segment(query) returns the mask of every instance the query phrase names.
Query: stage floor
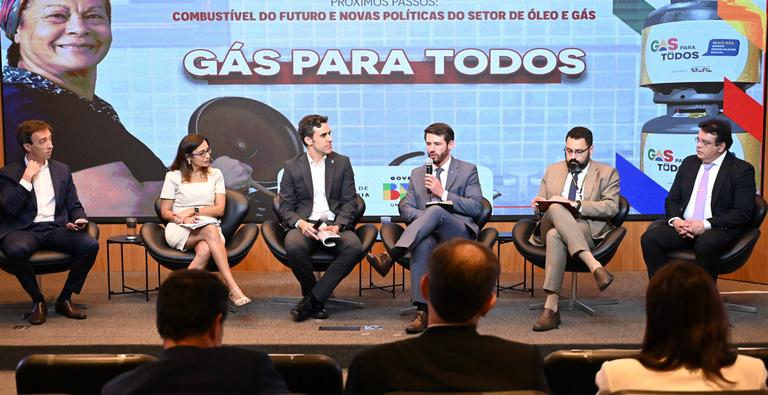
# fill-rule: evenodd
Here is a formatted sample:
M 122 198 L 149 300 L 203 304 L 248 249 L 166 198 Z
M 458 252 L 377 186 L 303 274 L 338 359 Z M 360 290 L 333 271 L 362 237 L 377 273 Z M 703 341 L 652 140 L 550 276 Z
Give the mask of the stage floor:
M 365 303 L 365 308 L 328 309 L 332 317 L 327 320 L 310 320 L 300 323 L 293 322 L 288 313 L 290 305 L 274 303 L 271 298 L 276 295 L 299 295 L 299 289 L 290 272 L 236 272 L 235 277 L 254 302 L 246 308 L 229 316 L 225 324 L 225 343 L 256 347 L 271 353 L 321 353 L 335 357 L 345 368 L 356 352 L 373 345 L 407 338 L 403 329 L 412 316 L 399 314 L 399 310 L 409 306 L 408 286 L 403 294 L 399 289 L 395 297 L 378 290 L 363 291 L 363 297 L 358 297 L 358 272 L 354 271 L 337 289 L 335 296 Z M 15 279 L 6 273 L 0 274 L 0 370 L 12 370 L 20 358 L 31 353 L 157 353 L 160 349 L 160 341 L 154 325 L 155 293 L 147 303 L 142 295 L 120 295 L 107 299 L 106 273 L 91 273 L 82 294 L 74 298 L 75 302 L 88 304 L 88 319 L 80 321 L 67 319 L 51 311 L 45 325 L 30 327 L 22 317 L 31 305 Z M 561 328 L 543 333 L 533 332 L 530 327 L 541 311 L 529 310 L 529 304 L 543 301 L 543 293 L 538 287 L 533 299 L 528 292 L 502 291 L 496 307 L 481 322 L 478 331 L 516 341 L 537 344 L 546 352 L 560 349 L 583 348 L 637 348 L 642 340 L 644 324 L 644 292 L 647 285 L 646 272 L 619 272 L 610 288 L 601 294 L 587 274 L 580 275 L 579 294 L 581 298 L 601 297 L 618 299 L 618 305 L 596 306 L 597 314 L 593 317 L 579 311 L 563 311 Z M 729 296 L 729 300 L 758 307 L 757 314 L 731 312 L 733 342 L 740 346 L 768 346 L 768 294 L 748 295 Z M 56 296 L 64 279 L 63 273 L 43 277 L 43 291 L 49 299 Z M 768 286 L 721 280 L 717 283 L 722 291 L 760 290 L 768 292 Z M 320 326 L 361 326 L 366 325 L 381 326 L 376 330 L 341 331 L 320 330 Z M 144 274 L 131 273 L 127 278 L 132 285 L 144 284 Z M 522 273 L 503 275 L 502 284 L 521 281 Z M 118 283 L 119 273 L 112 273 L 113 290 Z M 565 294 L 569 293 L 570 278 L 566 277 Z M 544 276 L 537 274 L 537 288 Z

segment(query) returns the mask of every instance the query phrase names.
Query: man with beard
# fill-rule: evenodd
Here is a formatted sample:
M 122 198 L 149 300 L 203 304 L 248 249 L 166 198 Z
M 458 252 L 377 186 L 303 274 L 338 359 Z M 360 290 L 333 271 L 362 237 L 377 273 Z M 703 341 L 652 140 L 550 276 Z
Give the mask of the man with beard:
M 668 226 L 650 226 L 640 239 L 649 277 L 667 263 L 667 252 L 683 249 L 694 249 L 695 263 L 707 271 L 715 280 L 718 276 L 721 254 L 735 243 L 750 226 L 756 190 L 755 173 L 752 165 L 738 158 L 729 151 L 733 141 L 731 127 L 727 120 L 712 118 L 698 124 L 700 129 L 696 138 L 696 155 L 687 156 L 680 166 L 665 202 L 666 217 Z
M 409 224 L 393 248 L 388 253 L 376 254 L 368 254 L 367 259 L 380 274 L 385 275 L 392 266 L 392 262 L 410 252 L 411 256 L 410 264 L 412 301 L 417 308 L 417 313 L 406 329 L 406 333 L 421 333 L 426 327 L 428 322 L 426 301 L 418 285 L 421 278 L 426 272 L 426 265 L 429 255 L 438 244 L 458 237 L 475 240 L 480 232 L 474 220 L 482 213 L 482 195 L 476 166 L 452 157 L 451 150 L 455 147 L 454 132 L 450 126 L 444 123 L 434 123 L 426 128 L 424 135 L 427 153 L 433 164 L 420 166 L 412 170 L 407 195 L 398 205 L 400 216 Z M 447 209 L 438 205 L 427 207 L 427 203 L 451 202 L 451 208 Z M 428 166 L 433 168 L 430 173 Z
M 619 177 L 616 169 L 608 165 L 591 160 L 591 155 L 594 148 L 592 132 L 584 127 L 574 127 L 567 133 L 565 148 L 565 160 L 550 165 L 546 170 L 541 182 L 539 194 L 530 202 L 536 210 L 540 201 L 553 201 L 562 203 L 551 204 L 541 217 L 531 237 L 532 243 L 546 247 L 544 291 L 547 295 L 543 312 L 533 326 L 533 331 L 545 331 L 557 328 L 560 323 L 560 315 L 558 309 L 559 294 L 562 288 L 565 267 L 569 257 L 577 258 L 586 264 L 595 279 L 597 287 L 602 291 L 612 283 L 613 277 L 592 255 L 591 250 L 613 227 L 609 220 L 618 213 L 619 199 Z M 575 217 L 566 205 L 572 206 L 578 213 Z

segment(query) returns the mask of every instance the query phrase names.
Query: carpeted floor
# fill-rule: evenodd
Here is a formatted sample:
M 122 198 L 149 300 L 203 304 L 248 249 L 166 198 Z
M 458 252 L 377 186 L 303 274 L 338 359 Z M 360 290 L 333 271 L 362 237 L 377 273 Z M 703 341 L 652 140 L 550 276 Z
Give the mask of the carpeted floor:
M 290 272 L 236 272 L 235 277 L 255 302 L 227 318 L 224 343 L 256 347 L 271 353 L 320 353 L 332 356 L 346 367 L 355 353 L 371 345 L 402 339 L 408 336 L 402 331 L 411 315 L 399 315 L 399 310 L 409 306 L 408 286 L 405 293 L 398 291 L 395 299 L 389 294 L 376 290 L 364 291 L 362 297 L 358 297 L 358 274 L 356 270 L 337 289 L 335 296 L 365 303 L 365 308 L 330 309 L 331 319 L 294 323 L 288 314 L 290 305 L 273 303 L 271 298 L 276 295 L 298 295 L 299 289 Z M 31 353 L 158 353 L 160 341 L 154 326 L 154 293 L 146 303 L 143 295 L 119 295 L 107 300 L 106 273 L 94 273 L 90 275 L 83 293 L 75 298 L 76 302 L 88 304 L 89 319 L 81 321 L 71 320 L 50 312 L 47 324 L 31 327 L 21 318 L 31 305 L 15 279 L 6 273 L 0 273 L 0 350 L 0 370 L 12 370 L 20 358 Z M 543 294 L 538 287 L 534 299 L 527 292 L 503 291 L 495 309 L 481 321 L 479 331 L 516 341 L 541 345 L 545 352 L 561 349 L 580 348 L 637 348 L 642 339 L 644 324 L 644 308 L 643 297 L 647 282 L 646 272 L 617 272 L 615 283 L 601 295 L 588 275 L 580 275 L 579 298 L 601 297 L 618 299 L 619 304 L 596 307 L 597 316 L 590 316 L 579 311 L 562 311 L 563 322 L 559 329 L 543 333 L 531 332 L 531 325 L 540 312 L 529 308 L 529 303 L 543 301 Z M 743 346 L 768 346 L 768 294 L 745 294 L 730 296 L 731 301 L 758 306 L 758 314 L 731 313 L 734 343 Z M 768 286 L 721 280 L 717 283 L 722 291 L 755 290 L 768 291 Z M 55 297 L 64 279 L 64 274 L 43 276 L 43 291 L 50 298 Z M 323 326 L 361 326 L 359 331 L 321 330 Z M 144 284 L 143 274 L 132 273 L 126 277 L 132 285 Z M 505 274 L 501 284 L 520 281 L 523 274 Z M 0 390 L 8 389 L 5 382 L 10 376 L 3 373 L 0 377 Z M 113 288 L 119 284 L 119 277 L 112 275 Z M 564 294 L 569 292 L 570 282 L 568 278 Z M 537 284 L 544 277 L 537 273 Z

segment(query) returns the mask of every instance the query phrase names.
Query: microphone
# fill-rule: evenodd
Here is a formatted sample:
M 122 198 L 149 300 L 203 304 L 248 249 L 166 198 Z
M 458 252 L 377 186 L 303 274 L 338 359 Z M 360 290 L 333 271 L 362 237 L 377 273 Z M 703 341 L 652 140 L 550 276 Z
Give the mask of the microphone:
M 314 222 L 313 227 L 316 230 L 318 230 L 323 223 L 327 220 L 327 216 L 324 214 Z
M 426 172 L 426 174 L 431 175 L 433 174 L 433 161 L 432 159 L 428 157 L 425 162 Z

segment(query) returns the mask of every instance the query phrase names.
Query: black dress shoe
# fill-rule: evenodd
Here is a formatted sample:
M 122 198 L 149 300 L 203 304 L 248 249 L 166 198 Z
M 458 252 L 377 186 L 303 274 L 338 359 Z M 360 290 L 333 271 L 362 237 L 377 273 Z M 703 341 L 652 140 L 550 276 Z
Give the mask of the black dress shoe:
M 47 308 L 45 302 L 41 301 L 42 302 L 33 302 L 33 309 L 28 318 L 29 323 L 32 325 L 40 325 L 46 322 L 47 316 Z
M 56 302 L 55 307 L 55 311 L 59 314 L 63 315 L 68 318 L 81 320 L 87 318 L 87 314 L 83 313 L 69 300 L 66 300 L 62 302 Z
M 312 310 L 313 304 L 310 295 L 307 295 L 298 303 L 290 310 L 290 314 L 296 322 L 301 322 L 306 320 L 311 317 Z
M 311 310 L 310 313 L 311 318 L 318 319 L 325 319 L 329 318 L 329 315 L 327 311 L 322 303 L 317 303 L 319 304 L 314 305 Z
M 406 333 L 413 334 L 421 333 L 426 329 L 428 322 L 428 314 L 427 310 L 419 310 L 414 317 L 411 322 L 407 325 L 405 329 Z
M 385 253 L 373 254 L 369 253 L 365 256 L 370 265 L 383 277 L 387 275 L 393 265 L 393 261 L 389 255 L 390 254 Z
M 603 267 L 598 267 L 593 273 L 594 278 L 596 282 L 597 288 L 601 291 L 605 290 L 614 280 L 614 276 Z
M 555 312 L 553 309 L 545 308 L 541 315 L 533 325 L 533 331 L 546 331 L 557 328 L 561 322 L 560 317 L 559 311 Z

